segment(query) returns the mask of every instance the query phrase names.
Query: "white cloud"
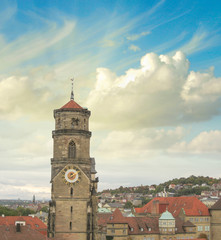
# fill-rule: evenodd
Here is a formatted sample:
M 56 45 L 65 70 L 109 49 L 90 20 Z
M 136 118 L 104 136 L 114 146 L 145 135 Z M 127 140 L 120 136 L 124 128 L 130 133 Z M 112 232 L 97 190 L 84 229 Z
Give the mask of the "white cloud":
M 23 200 L 28 200 L 26 199 L 32 200 L 33 195 L 35 195 L 37 199 L 50 199 L 50 192 L 51 190 L 49 186 L 47 187 L 41 187 L 39 186 L 37 187 L 30 184 L 26 184 L 21 186 L 9 185 L 7 183 L 1 184 L 0 182 L 0 194 L 2 199 L 17 199 L 19 198 Z
M 132 44 L 132 45 L 129 46 L 129 49 L 135 52 L 140 50 L 141 49 L 137 46 Z
M 184 85 L 182 90 L 181 95 L 184 100 L 189 103 L 204 102 L 214 102 L 221 97 L 221 78 L 218 78 L 214 77 L 213 68 L 208 72 L 204 73 L 191 71 Z
M 37 81 L 33 81 L 30 77 L 24 76 L 18 77 L 20 76 L 12 76 L 5 78 L 1 79 L 0 84 L 0 99 L 1 103 L 2 103 L 0 107 L 1 119 L 15 119 L 22 116 L 26 114 L 33 118 L 48 118 L 51 108 L 51 104 L 53 104 L 53 101 L 57 102 L 56 98 L 59 99 L 50 91 L 54 86 L 49 87 L 45 84 L 39 86 Z
M 174 56 L 162 55 L 159 56 L 154 53 L 149 53 L 140 59 L 141 64 L 140 68 L 134 69 L 130 69 L 123 75 L 119 76 L 107 69 L 101 68 L 97 69 L 97 80 L 94 89 L 91 91 L 86 104 L 93 113 L 93 127 L 112 129 L 131 129 L 182 124 L 181 123 L 207 120 L 218 114 L 220 107 L 219 101 L 221 96 L 221 83 L 220 78 L 216 78 L 212 72 L 204 74 L 191 71 L 189 74 L 189 62 L 182 52 L 177 52 Z M 203 101 L 191 101 L 190 100 L 196 98 L 203 99 Z
M 75 21 L 64 21 L 64 25 L 62 27 L 58 27 L 55 23 L 50 23 L 47 29 L 42 30 L 36 33 L 31 32 L 22 36 L 10 43 L 8 43 L 1 41 L 1 45 L 0 56 L 0 60 L 2 63 L 0 67 L 1 71 L 9 70 L 13 67 L 16 67 L 17 65 L 21 65 L 27 61 L 32 59 L 38 56 L 43 53 L 50 48 L 54 46 L 63 40 L 73 32 L 75 25 Z
M 208 132 L 205 132 L 207 131 L 202 132 L 197 136 L 189 142 L 182 141 L 175 144 L 169 149 L 168 150 L 169 152 L 176 153 L 192 153 L 197 154 L 214 153 L 221 153 L 221 144 L 220 146 L 221 138 L 221 131 L 217 130 L 212 130 Z
M 21 170 L 17 169 L 12 165 L 11 164 L 11 169 L 5 171 L 1 170 L 0 175 L 0 194 L 1 198 L 11 198 L 18 199 L 16 198 L 26 199 L 32 199 L 33 194 L 35 194 L 38 200 L 39 199 L 46 198 L 50 198 L 50 178 L 49 169 L 46 171 L 38 171 L 35 166 L 31 169 L 24 171 L 26 170 Z
M 140 38 L 150 34 L 150 32 L 148 31 L 144 32 L 142 32 L 138 34 L 134 34 L 126 37 L 128 39 L 126 40 L 133 41 L 138 40 Z
M 182 127 L 178 127 L 170 130 L 158 129 L 160 130 L 152 129 L 145 129 L 134 131 L 114 131 L 109 133 L 107 137 L 103 140 L 97 149 L 94 155 L 104 155 L 108 152 L 108 156 L 116 160 L 116 162 L 118 158 L 125 158 L 130 159 L 139 158 L 143 158 L 144 155 L 155 155 L 158 151 L 165 150 L 170 147 L 174 145 L 178 141 L 179 141 L 184 137 L 185 133 L 184 129 Z M 136 154 L 139 153 L 139 156 Z
M 183 46 L 179 48 L 179 51 L 181 51 L 188 55 L 213 47 L 219 44 L 219 38 L 220 38 L 218 34 L 212 34 L 200 27 L 188 42 L 183 45 Z

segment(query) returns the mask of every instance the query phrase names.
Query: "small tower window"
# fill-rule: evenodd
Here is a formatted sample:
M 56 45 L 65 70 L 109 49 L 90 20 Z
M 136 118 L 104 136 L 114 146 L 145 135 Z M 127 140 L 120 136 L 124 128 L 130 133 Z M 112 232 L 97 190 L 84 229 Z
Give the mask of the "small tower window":
M 71 209 L 70 210 L 72 214 L 73 211 L 73 207 L 71 205 Z
M 76 146 L 74 142 L 72 140 L 69 144 L 69 148 L 68 155 L 69 158 L 75 158 L 76 154 Z
M 86 119 L 84 119 L 84 131 L 86 128 Z
M 72 222 L 70 222 L 70 230 L 72 230 Z
M 70 195 L 73 196 L 73 188 L 71 188 L 70 191 Z

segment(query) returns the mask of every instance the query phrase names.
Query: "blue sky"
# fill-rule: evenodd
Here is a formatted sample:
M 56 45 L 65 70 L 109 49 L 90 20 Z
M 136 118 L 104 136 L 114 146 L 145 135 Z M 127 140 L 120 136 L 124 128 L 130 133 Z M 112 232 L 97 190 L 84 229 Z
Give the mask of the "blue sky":
M 53 109 L 59 108 L 68 101 L 70 90 L 70 78 L 75 77 L 75 100 L 81 105 L 89 108 L 92 112 L 90 128 L 93 133 L 91 141 L 91 156 L 95 157 L 100 180 L 99 189 L 146 184 L 160 183 L 172 178 L 192 175 L 208 175 L 212 177 L 220 177 L 217 167 L 219 163 L 221 148 L 220 110 L 221 96 L 221 44 L 220 1 L 177 1 L 173 0 L 149 1 L 9 1 L 2 0 L 1 4 L 0 35 L 0 145 L 1 167 L 0 182 L 0 198 L 30 198 L 34 193 L 40 198 L 50 198 L 50 159 L 52 155 L 52 145 L 51 132 L 54 128 Z M 14 171 L 13 177 L 6 181 L 9 171 Z M 135 170 L 138 174 L 131 180 L 131 175 Z M 113 172 L 118 172 L 113 179 Z

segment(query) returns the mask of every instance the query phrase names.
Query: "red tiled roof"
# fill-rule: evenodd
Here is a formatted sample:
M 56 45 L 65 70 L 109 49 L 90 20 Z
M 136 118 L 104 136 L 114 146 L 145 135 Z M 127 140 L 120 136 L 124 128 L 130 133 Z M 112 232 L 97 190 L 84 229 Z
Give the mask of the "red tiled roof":
M 101 226 L 106 226 L 108 220 L 110 220 L 110 218 L 112 215 L 112 213 L 99 213 L 97 214 L 98 218 L 98 225 Z
M 47 227 L 39 218 L 30 216 L 8 216 L 2 217 L 1 215 L 0 220 L 0 226 L 4 225 L 11 226 L 9 225 L 14 225 L 15 227 L 15 222 L 18 221 L 25 221 L 25 225 L 30 226 L 30 228 L 35 229 L 33 230 L 37 230 L 42 234 L 47 235 Z
M 35 230 L 28 226 L 21 226 L 20 228 L 20 232 L 16 232 L 16 226 L 11 225 L 7 226 L 5 225 L 1 225 L 0 228 L 0 239 L 3 240 L 29 240 L 27 239 L 35 240 L 43 240 L 50 239 L 40 233 L 36 230 Z
M 195 197 L 158 197 L 153 199 L 148 203 L 144 206 L 138 210 L 136 207 L 135 211 L 138 213 L 151 213 L 154 208 L 154 206 L 156 210 L 156 206 L 155 206 L 158 201 L 159 204 L 158 209 L 158 213 L 161 214 L 163 210 L 163 208 L 161 208 L 161 205 L 167 206 L 168 210 L 174 217 L 178 216 L 182 208 L 184 209 L 186 215 L 189 216 L 208 216 L 210 215 L 208 209 L 208 207 Z
M 142 208 L 134 208 L 136 213 L 143 213 L 143 212 Z
M 131 235 L 136 234 L 157 234 L 159 233 L 158 222 L 158 218 L 154 217 L 126 217 L 127 222 L 129 226 L 129 228 L 128 233 Z M 141 231 L 141 228 L 143 228 L 143 231 Z
M 110 223 L 125 223 L 125 221 L 126 221 L 124 216 L 122 215 L 121 211 L 117 208 L 113 213 L 109 221 L 107 222 Z
M 62 107 L 60 108 L 63 109 L 67 108 L 80 109 L 84 109 L 82 107 L 73 100 L 72 99 Z

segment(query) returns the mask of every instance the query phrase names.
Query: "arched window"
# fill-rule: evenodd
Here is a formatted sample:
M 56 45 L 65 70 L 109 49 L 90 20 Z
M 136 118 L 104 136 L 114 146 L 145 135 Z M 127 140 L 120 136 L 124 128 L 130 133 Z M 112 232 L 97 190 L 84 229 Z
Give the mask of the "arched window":
M 73 188 L 71 188 L 70 191 L 70 195 L 73 196 Z
M 70 222 L 70 230 L 72 230 L 72 222 Z
M 68 155 L 69 158 L 75 158 L 76 156 L 76 146 L 74 142 L 72 140 L 69 144 Z

